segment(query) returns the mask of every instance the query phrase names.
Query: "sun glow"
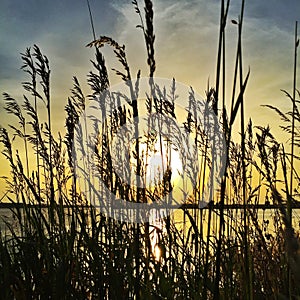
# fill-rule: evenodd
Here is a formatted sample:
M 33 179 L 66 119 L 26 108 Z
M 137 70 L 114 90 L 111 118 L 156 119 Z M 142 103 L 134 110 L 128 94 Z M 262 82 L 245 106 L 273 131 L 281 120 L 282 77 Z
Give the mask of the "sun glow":
M 151 250 L 155 260 L 159 262 L 161 261 L 162 256 L 162 252 L 160 244 L 161 238 L 160 234 L 162 234 L 164 230 L 163 221 L 160 216 L 159 211 L 155 210 L 151 210 L 149 219 L 151 228 L 150 234 Z
M 180 156 L 179 151 L 174 149 L 173 145 L 163 140 L 157 139 L 150 147 L 145 143 L 141 144 L 142 157 L 144 157 L 145 173 L 145 186 L 150 189 L 154 188 L 158 184 L 162 182 L 167 170 L 171 169 L 171 176 L 170 181 L 173 188 L 173 193 L 176 189 L 176 187 L 180 186 L 180 174 L 182 171 L 182 162 Z M 159 211 L 154 210 L 150 212 L 149 221 L 152 229 L 150 234 L 151 248 L 152 254 L 156 262 L 160 262 L 162 258 L 161 239 L 163 233 L 165 229 L 163 217 Z
M 161 259 L 161 250 L 159 244 L 155 244 L 154 247 L 153 254 L 156 261 L 160 261 Z
M 173 149 L 172 145 L 168 145 L 164 140 L 161 144 L 158 139 L 152 149 L 146 149 L 146 147 L 143 148 L 144 153 L 147 152 L 145 158 L 146 174 L 145 179 L 147 187 L 151 187 L 155 186 L 158 182 L 162 181 L 164 175 L 169 167 L 172 173 L 171 180 L 172 185 L 174 184 L 179 174 L 182 170 L 182 165 L 180 157 L 179 152 Z

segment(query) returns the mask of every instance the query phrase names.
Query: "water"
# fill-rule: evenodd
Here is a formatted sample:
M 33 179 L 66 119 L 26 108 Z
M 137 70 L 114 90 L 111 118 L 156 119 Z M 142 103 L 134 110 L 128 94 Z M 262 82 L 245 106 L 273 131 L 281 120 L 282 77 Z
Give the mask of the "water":
M 16 228 L 18 223 L 17 219 L 13 212 L 9 209 L 5 208 L 1 208 L 0 211 L 0 230 L 2 234 L 8 234 L 9 230 L 9 229 L 6 223 L 10 223 L 13 228 Z
M 272 233 L 276 232 L 275 226 L 276 222 L 282 222 L 280 218 L 280 214 L 278 210 L 272 209 L 265 209 L 267 210 L 259 209 L 258 212 L 258 220 L 259 224 L 264 231 Z M 2 234 L 6 234 L 10 235 L 9 230 L 7 223 L 11 225 L 13 229 L 18 229 L 18 221 L 12 210 L 7 208 L 0 208 L 0 230 Z M 230 214 L 226 209 L 225 214 L 225 223 L 234 226 L 238 225 L 243 226 L 243 221 L 242 210 L 238 211 L 233 209 Z M 293 211 L 293 226 L 296 232 L 300 232 L 300 209 L 296 208 Z M 216 209 L 211 216 L 211 228 L 212 232 L 218 232 L 219 218 Z M 183 218 L 183 210 L 179 210 L 175 212 L 174 217 L 176 223 L 179 228 L 184 227 Z M 204 236 L 206 231 L 208 219 L 208 210 L 203 210 L 202 219 L 203 230 Z M 186 224 L 187 229 L 190 225 L 188 218 L 186 216 L 185 220 Z M 189 210 L 190 214 L 194 217 L 194 210 Z M 198 224 L 200 219 L 200 214 L 198 214 Z M 22 215 L 22 208 L 19 209 Z M 65 209 L 66 213 L 67 216 L 67 209 Z M 46 208 L 44 208 L 45 212 L 46 214 Z M 250 223 L 252 223 L 251 218 L 250 219 Z

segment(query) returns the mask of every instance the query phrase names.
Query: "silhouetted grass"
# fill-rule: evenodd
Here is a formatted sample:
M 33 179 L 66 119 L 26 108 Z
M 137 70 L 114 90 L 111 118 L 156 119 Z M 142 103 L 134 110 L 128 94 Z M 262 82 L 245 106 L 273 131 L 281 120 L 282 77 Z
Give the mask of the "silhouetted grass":
M 227 147 L 225 172 L 219 186 L 210 195 L 208 207 L 191 210 L 188 205 L 196 207 L 201 204 L 208 173 L 216 168 L 212 150 L 219 141 L 217 136 L 210 144 L 206 133 L 196 117 L 200 104 L 191 88 L 183 129 L 191 135 L 199 153 L 199 167 L 187 168 L 194 163 L 184 156 L 182 182 L 190 181 L 195 185 L 192 195 L 182 195 L 186 206 L 182 206 L 177 217 L 164 217 L 163 226 L 149 223 L 133 224 L 108 218 L 93 206 L 92 186 L 96 187 L 102 199 L 106 196 L 104 186 L 117 197 L 132 202 L 157 202 L 166 194 L 172 200 L 171 192 L 174 188 L 171 179 L 172 144 L 161 136 L 148 132 L 144 139 L 138 140 L 130 152 L 133 159 L 129 169 L 122 169 L 137 185 L 124 184 L 113 166 L 113 155 L 121 158 L 121 153 L 112 153 L 113 138 L 124 124 L 132 124 L 133 119 L 140 116 L 142 102 L 138 102 L 140 73 L 133 77 L 127 60 L 125 47 L 110 37 L 102 36 L 88 45 L 95 47 L 95 60 L 88 78 L 91 94 L 85 95 L 77 78 L 66 102 L 65 137 L 56 137 L 52 130 L 52 122 L 49 61 L 36 45 L 22 54 L 23 64 L 22 69 L 29 74 L 29 81 L 23 84 L 26 94 L 21 102 L 4 93 L 5 110 L 16 117 L 17 124 L 0 130 L 0 140 L 3 146 L 3 154 L 10 166 L 11 174 L 7 181 L 7 195 L 5 200 L 18 205 L 11 209 L 13 217 L 0 232 L 0 281 L 1 299 L 240 299 L 296 299 L 300 294 L 299 240 L 292 223 L 292 206 L 299 198 L 300 179 L 296 168 L 299 158 L 296 154 L 299 149 L 299 116 L 295 74 L 293 96 L 286 92 L 292 103 L 292 112 L 284 113 L 272 105 L 267 106 L 277 112 L 283 124 L 281 128 L 291 135 L 291 152 L 272 135 L 269 127 L 254 126 L 244 118 L 244 98 L 250 71 L 244 76 L 242 49 L 242 29 L 244 10 L 244 0 L 238 21 L 233 20 L 231 26 L 238 26 L 237 48 L 230 109 L 226 108 L 225 87 L 229 86 L 225 72 L 225 36 L 229 3 L 221 0 L 220 32 L 217 56 L 216 88 L 207 87 L 205 105 L 219 117 Z M 145 109 L 148 115 L 155 112 L 176 120 L 176 80 L 164 89 L 156 85 L 154 75 L 156 71 L 152 1 L 145 0 L 144 15 L 140 9 L 137 1 L 132 2 L 140 20 L 138 27 L 143 32 L 147 53 L 151 93 L 145 101 Z M 109 70 L 100 49 L 105 45 L 111 47 L 121 65 L 122 70 L 113 70 L 128 86 L 130 97 L 124 106 L 120 106 L 120 94 L 105 98 L 99 97 L 109 86 Z M 161 143 L 159 151 L 163 154 L 162 143 L 167 144 L 167 155 L 162 178 L 157 180 L 155 188 L 140 188 L 140 181 L 146 182 L 148 155 L 157 140 Z M 88 137 L 87 128 L 76 126 L 91 101 L 98 98 L 99 115 L 108 116 L 101 124 L 93 123 L 98 134 L 91 148 L 83 142 Z M 238 113 L 240 113 L 240 141 L 235 141 L 232 136 Z M 82 172 L 86 175 L 85 187 L 87 194 L 82 193 L 77 172 Z M 79 168 L 74 145 L 79 145 L 84 158 Z M 295 66 L 299 41 L 295 33 Z M 243 209 L 228 209 L 229 204 L 240 204 Z M 266 210 L 260 211 L 254 205 L 266 203 Z M 21 140 L 23 149 L 17 150 L 16 140 Z M 139 132 L 139 123 L 134 123 L 134 134 Z M 176 134 L 170 120 L 169 134 Z M 160 257 L 155 257 L 154 247 L 160 250 Z M 276 204 L 279 209 L 268 209 L 269 204 Z M 46 122 L 39 117 L 44 113 L 48 116 Z M 83 119 L 85 124 L 90 121 L 87 115 Z M 38 110 L 38 101 L 44 105 Z M 24 151 L 25 163 L 20 157 Z M 218 91 L 222 80 L 222 92 Z

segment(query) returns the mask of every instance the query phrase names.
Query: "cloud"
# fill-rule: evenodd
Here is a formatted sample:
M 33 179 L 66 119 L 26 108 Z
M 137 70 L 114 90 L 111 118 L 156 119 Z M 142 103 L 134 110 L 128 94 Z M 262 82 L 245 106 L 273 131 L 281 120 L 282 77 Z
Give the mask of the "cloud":
M 0 56 L 7 56 L 8 60 L 14 65 L 19 61 L 19 53 L 24 51 L 26 47 L 34 46 L 32 44 L 37 44 L 44 49 L 50 59 L 56 57 L 61 59 L 60 65 L 65 60 L 64 68 L 72 62 L 73 65 L 82 62 L 79 52 L 83 52 L 85 45 L 92 40 L 92 36 L 88 11 L 85 1 L 73 1 L 69 0 L 61 1 L 57 0 L 49 1 L 39 1 L 33 0 L 25 1 L 19 0 L 13 1 L 3 0 L 1 4 L 2 8 L 0 11 L 0 41 L 1 43 Z M 116 16 L 116 10 L 106 1 L 90 1 L 93 9 L 94 14 L 95 28 L 107 34 L 111 34 L 114 28 L 114 21 L 112 16 Z M 5 64 L 2 68 L 5 74 L 7 70 Z M 86 59 L 86 54 L 82 56 Z
M 265 114 L 259 105 L 271 102 L 275 105 L 286 107 L 290 104 L 285 101 L 280 89 L 290 89 L 292 82 L 293 47 L 293 31 L 295 21 L 299 14 L 299 3 L 295 0 L 290 0 L 286 2 L 273 0 L 267 1 L 254 0 L 246 1 L 243 34 L 244 75 L 247 71 L 248 67 L 252 70 L 246 93 L 246 103 L 247 117 L 252 117 L 255 123 L 266 125 L 266 122 L 275 123 L 274 117 L 267 120 Z M 212 85 L 214 82 L 219 29 L 220 1 L 180 1 L 161 0 L 154 1 L 156 44 L 156 52 L 157 70 L 156 75 L 170 78 L 174 76 L 179 81 L 192 85 L 200 94 L 204 94 L 208 77 Z M 147 75 L 146 56 L 141 32 L 139 33 L 135 27 L 140 22 L 131 5 L 126 4 L 116 7 L 124 18 L 116 28 L 116 36 L 127 45 L 128 55 L 135 69 L 143 65 L 144 75 Z M 231 18 L 237 20 L 241 10 L 241 1 L 231 1 L 226 34 L 227 68 L 227 90 L 231 91 L 237 40 L 237 26 L 230 23 Z
M 208 4 L 207 1 L 167 1 L 154 1 L 154 26 L 156 38 L 155 43 L 155 51 L 157 66 L 156 76 L 173 77 L 182 82 L 193 85 L 203 83 L 202 88 L 202 92 L 206 84 L 207 78 L 214 73 L 217 40 L 218 38 L 219 6 L 217 2 Z M 135 28 L 140 22 L 132 6 L 128 4 L 116 7 L 124 17 L 123 21 L 116 27 L 118 34 L 118 39 L 125 43 L 128 50 L 128 56 L 133 64 L 135 70 L 142 65 L 145 77 L 148 73 L 146 63 L 146 55 L 143 37 L 141 31 Z M 141 11 L 143 11 L 141 2 Z
M 0 84 L 1 92 L 14 85 L 17 78 L 21 77 L 19 70 L 21 63 L 19 55 L 27 47 L 37 43 L 49 58 L 52 67 L 53 91 L 59 94 L 56 97 L 68 97 L 72 76 L 77 75 L 85 82 L 85 75 L 91 68 L 89 61 L 93 56 L 93 51 L 84 47 L 92 38 L 87 8 L 84 1 L 38 1 L 34 0 L 24 1 L 19 0 L 13 1 L 3 0 L 1 4 L 0 17 L 0 36 L 1 40 L 0 57 L 1 68 L 0 75 Z M 154 4 L 155 52 L 157 64 L 157 76 L 172 78 L 192 86 L 201 94 L 205 93 L 208 77 L 213 86 L 215 74 L 220 12 L 220 1 L 192 0 L 179 1 L 157 0 Z M 252 111 L 271 98 L 280 103 L 280 88 L 288 88 L 291 74 L 294 20 L 297 16 L 298 0 L 278 1 L 274 0 L 266 1 L 254 0 L 246 1 L 243 43 L 245 73 L 248 66 L 251 66 L 251 75 L 247 91 L 253 98 L 250 103 Z M 125 44 L 133 76 L 141 67 L 143 77 L 148 75 L 144 42 L 142 32 L 135 27 L 140 21 L 130 1 L 117 0 L 111 1 L 91 1 L 97 35 L 108 35 Z M 227 52 L 228 88 L 232 86 L 231 77 L 236 49 L 236 26 L 228 22 L 226 35 L 227 41 Z M 231 1 L 229 19 L 236 19 L 240 13 L 241 1 Z M 107 48 L 103 50 L 109 67 L 120 67 L 111 50 Z M 143 1 L 139 1 L 142 12 Z M 113 77 L 114 82 L 120 79 Z

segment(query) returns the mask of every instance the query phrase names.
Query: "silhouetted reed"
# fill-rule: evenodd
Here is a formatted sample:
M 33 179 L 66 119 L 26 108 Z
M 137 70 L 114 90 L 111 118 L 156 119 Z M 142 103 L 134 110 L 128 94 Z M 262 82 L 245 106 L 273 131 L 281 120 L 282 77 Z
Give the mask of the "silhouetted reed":
M 11 175 L 6 179 L 7 187 L 6 201 L 11 203 L 12 220 L 3 219 L 4 224 L 0 231 L 0 286 L 2 299 L 217 299 L 294 299 L 300 294 L 299 238 L 291 213 L 298 203 L 300 179 L 296 167 L 299 162 L 299 123 L 300 119 L 295 78 L 293 93 L 284 92 L 292 103 L 292 111 L 285 113 L 271 105 L 265 105 L 276 112 L 282 122 L 281 128 L 291 136 L 291 152 L 275 138 L 268 126 L 253 126 L 252 121 L 245 120 L 244 101 L 250 70 L 244 75 L 242 48 L 242 32 L 244 9 L 242 0 L 240 17 L 228 24 L 229 1 L 222 0 L 215 88 L 208 86 L 205 99 L 200 101 L 191 87 L 189 91 L 184 121 L 176 127 L 183 113 L 176 110 L 178 98 L 176 79 L 170 80 L 170 86 L 158 86 L 154 76 L 156 69 L 152 1 L 145 0 L 144 12 L 140 10 L 138 1 L 131 1 L 141 21 L 137 27 L 143 32 L 147 54 L 150 94 L 140 95 L 141 71 L 133 78 L 124 45 L 105 35 L 96 40 L 93 27 L 94 40 L 87 46 L 95 48 L 95 59 L 87 80 L 91 94 L 85 95 L 77 78 L 73 77 L 74 84 L 65 106 L 65 135 L 53 133 L 50 88 L 50 63 L 36 45 L 22 54 L 23 69 L 30 78 L 22 84 L 26 93 L 21 101 L 14 99 L 7 93 L 3 94 L 6 112 L 16 117 L 17 123 L 6 128 L 0 127 L 0 141 L 3 147 L 2 153 L 9 164 Z M 126 221 L 126 210 L 123 221 L 112 218 L 98 209 L 105 200 L 114 198 L 133 203 L 160 203 L 161 199 L 178 204 L 178 196 L 183 203 L 173 216 L 164 216 L 161 221 L 135 224 Z M 225 73 L 226 53 L 225 33 L 228 25 L 237 27 L 237 49 L 232 87 L 232 96 L 228 109 L 225 100 L 226 89 L 229 84 Z M 214 183 L 212 174 L 218 170 L 216 147 L 222 142 L 220 136 L 207 133 L 205 126 L 208 121 L 203 108 L 217 116 L 226 146 L 224 174 L 218 183 Z M 121 70 L 113 69 L 128 89 L 128 95 L 108 92 L 110 85 L 110 71 L 100 50 L 105 46 L 109 46 L 121 64 Z M 133 128 L 134 136 L 139 136 L 143 108 L 148 117 L 157 112 L 158 118 L 148 119 L 144 136 L 136 140 L 128 151 L 129 165 L 123 164 L 124 155 L 120 145 L 125 145 L 129 128 Z M 189 194 L 183 189 L 175 195 L 176 183 L 172 183 L 174 151 L 180 154 L 183 168 L 178 176 L 184 186 L 192 185 L 193 189 Z M 150 153 L 157 151 L 162 157 L 160 176 L 150 177 L 153 182 L 149 186 Z M 189 151 L 198 153 L 189 157 L 182 147 L 182 141 L 178 138 L 180 130 L 192 137 L 187 143 Z M 233 127 L 240 120 L 240 141 L 234 140 Z M 94 105 L 98 116 L 91 116 L 85 112 Z M 295 66 L 299 42 L 296 30 L 295 47 Z M 96 134 L 89 137 L 88 125 Z M 205 187 L 211 184 L 211 190 L 206 194 Z M 167 127 L 161 120 L 168 116 Z M 82 184 L 79 173 L 83 174 L 84 184 Z M 118 171 L 125 175 L 126 183 Z M 144 101 L 138 101 L 139 97 L 145 97 Z M 151 130 L 157 124 L 158 131 Z M 165 125 L 167 134 L 162 134 Z M 209 203 L 203 207 L 204 200 Z

